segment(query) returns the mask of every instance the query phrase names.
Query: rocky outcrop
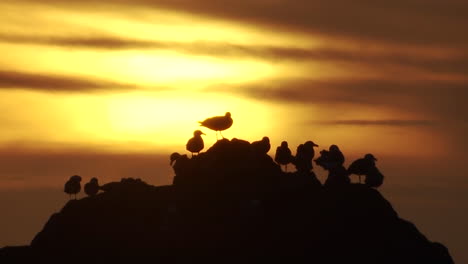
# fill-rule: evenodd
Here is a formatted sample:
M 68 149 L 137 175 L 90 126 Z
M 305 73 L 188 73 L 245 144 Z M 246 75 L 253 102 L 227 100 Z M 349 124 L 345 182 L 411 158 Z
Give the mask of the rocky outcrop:
M 355 184 L 326 188 L 321 186 L 314 174 L 284 173 L 266 154 L 258 155 L 250 151 L 250 143 L 239 140 L 221 140 L 206 152 L 185 161 L 184 168 L 178 170 L 174 185 L 154 187 L 141 181 L 129 179 L 103 186 L 104 192 L 92 197 L 69 201 L 61 211 L 51 216 L 44 228 L 34 239 L 29 247 L 15 250 L 34 257 L 65 256 L 72 258 L 99 256 L 109 258 L 144 256 L 155 259 L 165 256 L 192 257 L 196 256 L 223 263 L 228 257 L 242 258 L 244 263 L 259 257 L 272 259 L 286 256 L 291 263 L 298 258 L 313 263 L 453 263 L 447 250 L 443 245 L 429 241 L 413 224 L 400 218 L 391 205 L 378 191 L 363 185 Z M 3 249 L 4 256 L 13 251 Z

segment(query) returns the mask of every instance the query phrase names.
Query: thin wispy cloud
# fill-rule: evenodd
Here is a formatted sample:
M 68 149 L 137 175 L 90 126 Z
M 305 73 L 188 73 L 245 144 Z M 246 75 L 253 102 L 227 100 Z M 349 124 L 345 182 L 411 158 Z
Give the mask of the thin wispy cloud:
M 399 120 L 395 119 L 373 120 L 360 120 L 356 119 L 354 120 L 312 120 L 306 123 L 312 125 L 338 126 L 384 126 L 407 127 L 431 126 L 436 124 L 436 122 L 431 120 Z
M 110 81 L 97 80 L 93 79 L 88 79 L 80 77 L 69 76 L 49 74 L 12 71 L 0 71 L 0 89 L 19 89 L 36 90 L 50 92 L 85 92 L 117 90 L 129 90 L 138 88 L 137 86 L 130 84 L 123 84 Z
M 210 87 L 206 92 L 224 92 L 247 97 L 252 99 L 276 102 L 287 104 L 298 104 L 305 105 L 312 104 L 325 106 L 337 104 L 342 105 L 364 105 L 370 107 L 384 107 L 390 109 L 396 109 L 408 112 L 425 114 L 436 119 L 449 120 L 455 122 L 468 122 L 468 106 L 465 101 L 468 96 L 467 82 L 458 81 L 454 82 L 444 81 L 428 81 L 424 80 L 408 81 L 397 81 L 388 79 L 372 80 L 352 80 L 348 79 L 332 80 L 266 80 L 261 83 L 249 84 L 250 85 Z
M 44 36 L 30 35 L 8 34 L 0 34 L 0 42 L 16 44 L 52 45 L 55 46 L 59 46 L 71 48 L 76 47 L 84 48 L 107 49 L 150 49 L 167 48 L 171 46 L 171 43 L 166 42 L 148 41 L 133 39 L 128 39 L 115 37 L 101 36 L 84 37 L 70 36 L 66 37 L 60 36 Z
M 284 46 L 246 45 L 224 42 L 193 42 L 185 43 L 166 40 L 151 40 L 135 39 L 119 36 L 57 36 L 13 34 L 0 34 L 0 42 L 15 44 L 25 44 L 55 46 L 66 48 L 76 48 L 110 50 L 126 50 L 130 49 L 149 50 L 170 50 L 192 55 L 198 55 L 220 57 L 248 57 L 266 60 L 279 61 L 313 61 L 342 62 L 379 67 L 383 65 L 392 65 L 408 67 L 439 73 L 447 73 L 468 75 L 468 56 L 461 55 L 457 56 L 431 58 L 405 54 L 400 52 L 377 53 L 364 50 L 344 50 L 336 48 L 319 47 L 310 49 Z
M 370 40 L 380 42 L 387 42 L 416 45 L 442 46 L 463 48 L 468 44 L 468 34 L 461 34 L 468 22 L 468 5 L 467 1 L 453 0 L 442 1 L 434 0 L 402 0 L 379 2 L 365 0 L 348 2 L 333 0 L 318 0 L 314 1 L 302 0 L 292 2 L 287 0 L 269 1 L 241 0 L 233 2 L 224 0 L 215 2 L 206 0 L 197 1 L 185 0 L 116 0 L 114 1 L 100 1 L 99 5 L 113 5 L 112 9 L 100 8 L 101 12 L 115 12 L 122 9 L 127 5 L 144 9 L 152 8 L 160 10 L 165 9 L 219 19 L 252 24 L 267 29 L 294 31 L 299 32 Z M 79 5 L 87 6 L 96 5 L 96 1 L 88 0 L 67 1 L 67 5 L 73 4 L 74 9 Z M 64 3 L 58 0 L 43 0 L 41 4 L 53 4 L 59 6 Z M 23 2 L 37 2 L 29 0 Z M 118 8 L 117 3 L 123 6 Z

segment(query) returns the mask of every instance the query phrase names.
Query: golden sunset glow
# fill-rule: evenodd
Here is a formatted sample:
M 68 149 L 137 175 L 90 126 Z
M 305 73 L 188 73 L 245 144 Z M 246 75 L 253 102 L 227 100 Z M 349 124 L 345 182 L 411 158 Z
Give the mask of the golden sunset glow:
M 316 153 L 334 143 L 346 154 L 346 164 L 371 152 L 377 157 L 386 177 L 386 184 L 382 189 L 397 198 L 426 201 L 418 195 L 444 194 L 448 201 L 468 201 L 466 176 L 468 69 L 468 58 L 465 17 L 459 16 L 465 5 L 456 0 L 419 2 L 392 1 L 387 3 L 314 1 L 202 1 L 136 0 L 96 1 L 21 0 L 0 2 L 0 192 L 62 188 L 64 179 L 74 173 L 113 182 L 124 177 L 139 177 L 150 184 L 171 184 L 173 173 L 168 156 L 173 152 L 188 154 L 186 142 L 198 128 L 204 132 L 205 151 L 217 141 L 216 132 L 200 126 L 198 121 L 230 112 L 234 121 L 232 127 L 222 132 L 224 137 L 256 141 L 267 135 L 271 142 L 270 157 L 283 140 L 287 140 L 293 153 L 299 145 L 310 139 L 319 144 Z M 323 181 L 326 172 L 317 167 L 317 176 Z M 7 236 L 0 246 L 15 240 Z M 429 222 L 427 228 L 437 229 Z
M 379 69 L 364 61 L 351 59 L 354 55 L 340 55 L 345 52 L 351 54 L 362 51 L 362 44 L 350 38 L 283 31 L 272 31 L 242 23 L 172 10 L 129 7 L 125 14 L 112 12 L 111 6 L 103 4 L 90 9 L 85 5 L 50 5 L 8 2 L 0 4 L 3 10 L 0 49 L 4 55 L 0 65 L 9 72 L 17 74 L 4 84 L 6 90 L 1 91 L 3 128 L 0 142 L 37 142 L 41 144 L 68 144 L 111 151 L 162 151 L 169 152 L 175 148 L 183 151 L 185 142 L 197 125 L 197 121 L 229 111 L 233 113 L 235 124 L 225 135 L 253 140 L 269 135 L 275 144 L 288 138 L 296 145 L 310 137 L 328 143 L 339 141 L 354 153 L 363 153 L 367 147 L 360 142 L 361 138 L 381 143 L 372 145 L 374 151 L 380 153 L 392 153 L 397 150 L 406 155 L 415 155 L 431 137 L 440 137 L 440 131 L 430 130 L 425 127 L 398 126 L 388 129 L 384 126 L 327 126 L 325 120 L 414 120 L 427 118 L 409 109 L 396 109 L 393 105 L 367 106 L 353 102 L 355 94 L 346 95 L 341 89 L 327 88 L 327 83 L 349 80 L 384 79 L 390 74 L 396 82 L 414 81 L 418 78 L 439 80 L 463 78 L 454 74 L 436 74 L 397 64 L 382 64 Z M 420 50 L 410 46 L 369 42 L 366 54 L 386 58 L 392 54 L 416 54 L 424 59 L 443 56 L 440 49 L 425 48 Z M 426 155 L 445 155 L 447 142 L 441 137 L 436 151 L 425 151 Z M 397 148 L 402 133 L 412 138 L 405 149 Z M 34 10 L 30 17 L 19 15 L 25 6 Z M 390 95 L 394 100 L 409 104 L 400 95 Z M 208 131 L 206 141 L 213 143 L 215 139 Z M 361 90 L 372 96 L 374 87 Z M 324 47 L 333 47 L 336 51 L 322 51 Z M 300 102 L 307 97 L 313 98 L 310 103 Z M 327 101 L 331 102 L 339 98 L 332 108 Z M 338 55 L 344 57 L 337 60 L 332 57 Z M 289 87 L 297 79 L 302 81 Z M 18 105 L 28 106 L 18 110 Z M 296 90 L 305 94 L 298 96 Z

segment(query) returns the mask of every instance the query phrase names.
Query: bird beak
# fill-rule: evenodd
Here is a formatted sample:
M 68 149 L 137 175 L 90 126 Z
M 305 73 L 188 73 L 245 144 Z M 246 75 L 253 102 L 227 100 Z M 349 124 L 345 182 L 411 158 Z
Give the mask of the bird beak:
M 314 143 L 313 146 L 318 147 L 320 146 Z
M 376 162 L 378 159 L 374 157 L 375 158 L 373 158 Z
M 203 135 L 207 135 L 206 134 L 202 132 L 201 134 Z
M 172 165 L 173 164 L 175 160 L 171 160 L 170 163 L 171 167 Z

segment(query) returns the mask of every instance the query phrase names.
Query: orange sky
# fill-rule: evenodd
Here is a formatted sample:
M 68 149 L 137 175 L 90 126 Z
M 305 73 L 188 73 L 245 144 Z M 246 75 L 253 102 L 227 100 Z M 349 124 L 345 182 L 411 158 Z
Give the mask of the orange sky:
M 449 223 L 441 216 L 437 217 L 430 205 L 454 215 L 467 204 L 466 156 L 468 124 L 468 87 L 468 36 L 466 32 L 468 4 L 463 1 L 418 0 L 382 2 L 363 0 L 348 3 L 320 0 L 296 2 L 251 0 L 231 1 L 145 0 L 89 1 L 20 1 L 0 2 L 0 193 L 11 200 L 22 198 L 21 205 L 15 211 L 35 205 L 45 209 L 29 216 L 31 220 L 15 224 L 21 214 L 13 213 L 3 221 L 11 224 L 0 245 L 27 243 L 52 211 L 60 208 L 64 201 L 36 200 L 26 194 L 61 189 L 64 181 L 72 174 L 82 174 L 85 180 L 96 176 L 104 182 L 127 177 L 139 177 L 152 184 L 169 184 L 172 176 L 167 156 L 174 151 L 184 152 L 186 142 L 198 126 L 197 121 L 231 111 L 235 124 L 223 135 L 254 141 L 268 135 L 274 147 L 286 139 L 293 148 L 311 138 L 323 148 L 336 143 L 347 156 L 347 163 L 369 152 L 377 156 L 387 180 L 382 190 L 407 218 L 422 225 L 429 237 L 447 244 L 458 260 L 468 260 L 461 252 L 463 237 L 437 231 Z M 205 142 L 208 147 L 216 141 L 215 132 L 205 130 Z M 468 215 L 457 215 L 459 225 L 468 219 Z M 440 203 L 431 193 L 450 198 Z M 11 211 L 14 204 L 3 203 L 6 212 Z

